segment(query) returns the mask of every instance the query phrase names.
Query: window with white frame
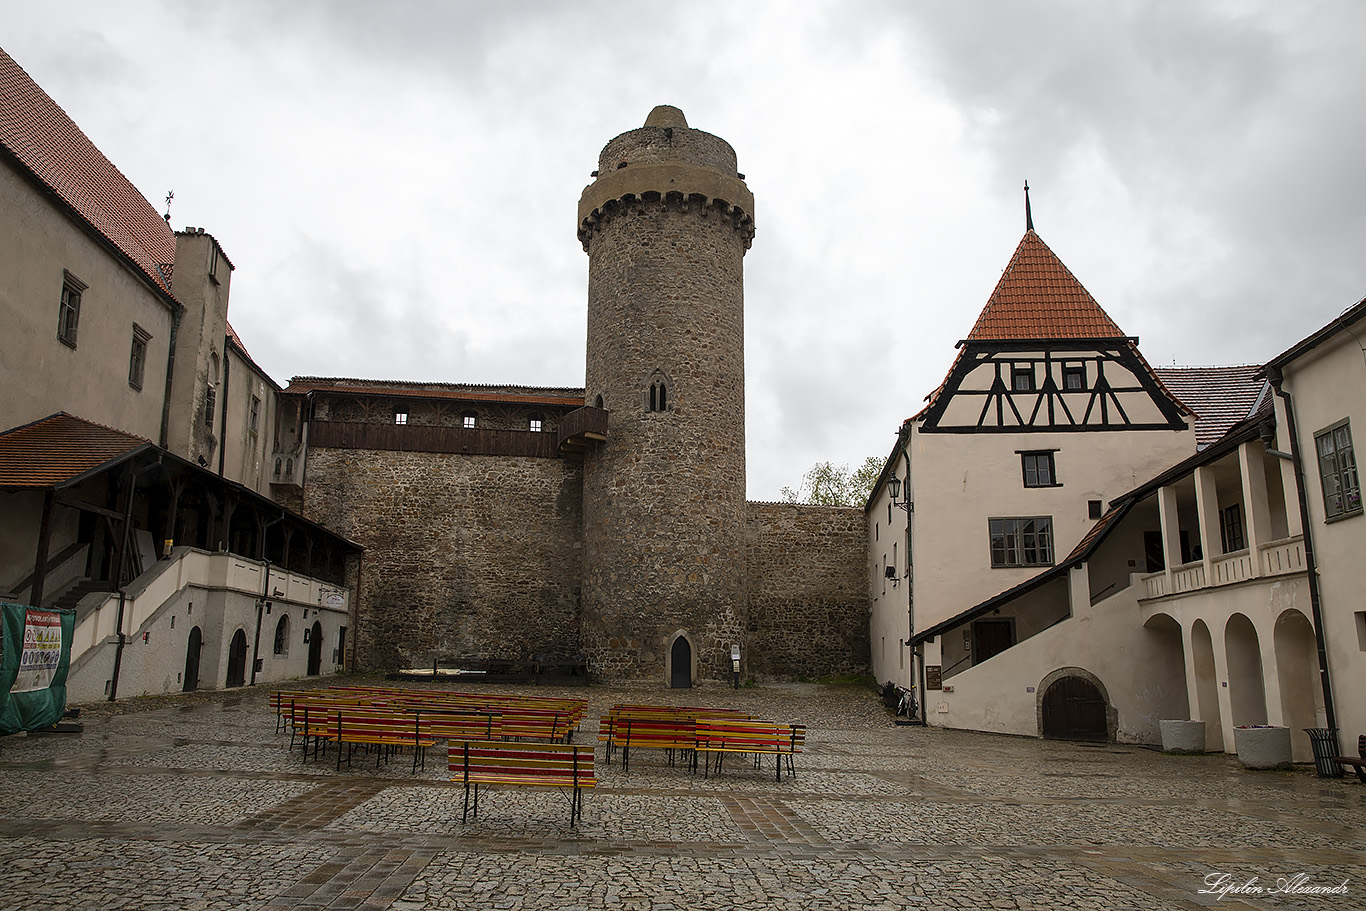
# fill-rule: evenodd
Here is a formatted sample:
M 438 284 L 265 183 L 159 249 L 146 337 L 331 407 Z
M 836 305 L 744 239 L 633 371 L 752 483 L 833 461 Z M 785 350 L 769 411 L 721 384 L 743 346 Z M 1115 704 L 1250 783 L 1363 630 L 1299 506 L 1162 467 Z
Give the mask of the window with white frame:
M 989 530 L 992 567 L 1048 566 L 1054 564 L 1051 517 L 1005 517 L 989 519 Z
M 1355 460 L 1349 421 L 1342 422 L 1316 434 L 1315 439 L 1326 518 L 1333 519 L 1363 513 L 1359 477 Z

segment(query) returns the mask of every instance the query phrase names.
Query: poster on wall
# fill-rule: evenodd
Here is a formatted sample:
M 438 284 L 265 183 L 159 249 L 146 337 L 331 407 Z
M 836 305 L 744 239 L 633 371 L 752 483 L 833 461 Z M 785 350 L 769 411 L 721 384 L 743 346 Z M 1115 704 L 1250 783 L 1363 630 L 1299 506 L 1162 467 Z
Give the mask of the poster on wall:
M 344 590 L 325 587 L 320 587 L 320 603 L 324 606 L 335 609 L 340 609 L 346 607 L 346 595 Z
M 61 719 L 66 703 L 66 683 L 75 615 L 72 610 L 38 610 L 24 605 L 4 603 L 0 605 L 0 734 L 9 734 L 51 726 Z

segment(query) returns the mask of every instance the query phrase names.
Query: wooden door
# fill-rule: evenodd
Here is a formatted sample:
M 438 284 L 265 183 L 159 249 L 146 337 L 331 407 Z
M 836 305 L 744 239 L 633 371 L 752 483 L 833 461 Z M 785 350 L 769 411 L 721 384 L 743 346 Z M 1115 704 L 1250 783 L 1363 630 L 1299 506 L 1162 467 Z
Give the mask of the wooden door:
M 1052 683 L 1043 695 L 1042 712 L 1043 736 L 1048 739 L 1073 740 L 1093 742 L 1108 742 L 1107 705 L 1097 686 L 1082 677 L 1066 676 Z

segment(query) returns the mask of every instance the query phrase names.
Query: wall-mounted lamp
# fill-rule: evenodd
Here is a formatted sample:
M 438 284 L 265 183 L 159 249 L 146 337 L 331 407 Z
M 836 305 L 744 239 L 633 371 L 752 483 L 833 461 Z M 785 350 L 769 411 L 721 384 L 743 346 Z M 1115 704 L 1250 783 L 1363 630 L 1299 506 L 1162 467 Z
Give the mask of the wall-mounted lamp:
M 898 502 L 898 498 L 901 492 L 902 482 L 893 472 L 887 481 L 888 489 L 891 497 L 892 505 L 902 509 L 909 513 L 913 512 L 913 503 L 908 499 L 902 502 Z

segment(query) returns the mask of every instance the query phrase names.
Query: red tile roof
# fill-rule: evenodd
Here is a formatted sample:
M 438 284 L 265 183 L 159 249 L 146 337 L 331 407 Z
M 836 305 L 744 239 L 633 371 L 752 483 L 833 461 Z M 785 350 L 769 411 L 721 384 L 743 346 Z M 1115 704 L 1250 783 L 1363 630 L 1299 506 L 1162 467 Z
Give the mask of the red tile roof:
M 123 456 L 153 444 L 149 440 L 85 420 L 62 412 L 33 423 L 0 433 L 0 488 L 42 488 L 60 485 Z
M 545 388 L 514 386 L 496 386 L 357 379 L 350 378 L 293 377 L 284 394 L 303 394 L 311 392 L 325 392 L 358 395 L 376 395 L 421 398 L 440 398 L 464 401 L 478 401 L 556 405 L 579 407 L 585 405 L 584 390 L 580 388 Z
M 1153 371 L 1160 381 L 1175 397 L 1192 408 L 1198 417 L 1195 423 L 1197 447 L 1202 449 L 1219 439 L 1235 425 L 1250 416 L 1264 396 L 1263 391 L 1266 386 L 1260 365 L 1241 365 L 1225 367 L 1156 367 Z
M 169 265 L 175 262 L 174 232 L 156 210 L 59 107 L 5 51 L 0 49 L 0 145 L 96 230 L 117 246 L 158 286 L 169 295 Z
M 1038 235 L 1031 229 L 1026 232 L 968 337 L 972 341 L 1028 339 L 1097 338 L 1124 338 L 1124 333 Z

